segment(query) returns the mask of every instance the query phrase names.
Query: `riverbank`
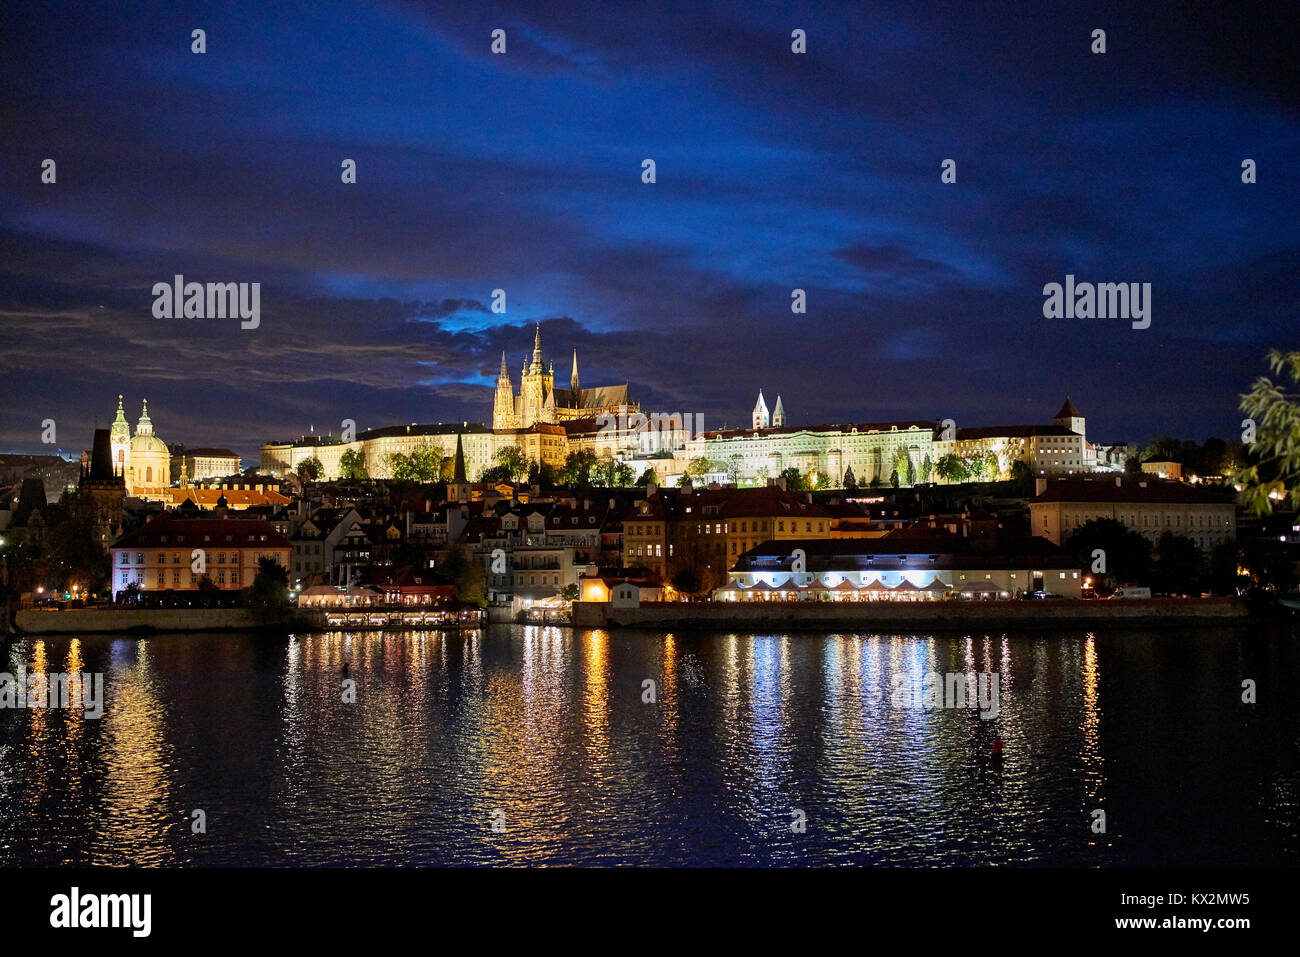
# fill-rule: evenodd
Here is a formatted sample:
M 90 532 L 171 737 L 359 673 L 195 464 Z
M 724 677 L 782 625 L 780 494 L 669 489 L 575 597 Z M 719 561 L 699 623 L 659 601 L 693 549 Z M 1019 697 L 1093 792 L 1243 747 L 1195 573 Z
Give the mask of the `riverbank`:
M 19 634 L 38 635 L 122 634 L 127 635 L 144 635 L 155 632 L 198 632 L 253 631 L 263 628 L 246 608 L 128 609 L 85 608 L 54 611 L 27 609 L 16 612 L 15 621 Z M 304 630 L 324 630 L 324 623 L 301 616 L 277 625 L 280 629 L 302 626 Z
M 572 626 L 576 628 L 766 631 L 771 629 L 817 631 L 853 629 L 967 629 L 971 627 L 1026 628 L 1085 628 L 1113 626 L 1159 628 L 1230 624 L 1250 618 L 1244 603 L 1232 598 L 1181 599 L 1008 601 L 846 602 L 648 603 L 627 609 L 603 603 L 574 602 Z M 53 611 L 23 610 L 15 618 L 20 633 L 35 635 L 121 634 L 252 631 L 264 628 L 244 608 L 139 609 L 86 609 Z M 429 621 L 415 613 L 401 616 L 333 615 L 314 609 L 301 611 L 274 628 L 305 633 L 339 630 L 387 630 L 457 628 L 456 624 Z
M 1241 601 L 1228 598 L 1106 600 L 1080 599 L 990 601 L 844 602 L 649 603 L 627 608 L 600 603 L 574 602 L 573 627 L 647 629 L 818 630 L 854 628 L 877 629 L 885 628 L 966 629 L 971 627 L 1030 628 L 1056 627 L 1081 628 L 1114 626 L 1156 628 L 1228 624 L 1249 619 L 1249 611 Z

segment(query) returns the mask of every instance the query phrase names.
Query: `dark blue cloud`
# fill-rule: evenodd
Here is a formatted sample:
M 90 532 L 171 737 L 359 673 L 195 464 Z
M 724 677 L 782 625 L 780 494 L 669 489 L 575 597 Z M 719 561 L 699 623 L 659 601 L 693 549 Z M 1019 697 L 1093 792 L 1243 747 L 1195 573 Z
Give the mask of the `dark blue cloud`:
M 1050 11 L 1019 3 L 364 3 L 321 2 L 14 6 L 0 10 L 0 173 L 8 187 L 0 213 L 1 446 L 31 448 L 42 417 L 86 434 L 120 391 L 148 396 L 166 438 L 254 450 L 260 440 L 354 418 L 359 424 L 487 418 L 502 350 L 514 376 L 539 321 L 558 371 L 577 347 L 585 383 L 630 382 L 647 402 L 733 424 L 745 420 L 759 387 L 781 395 L 794 422 L 950 416 L 973 425 L 1046 420 L 1068 391 L 1087 414 L 1093 438 L 1140 438 L 1157 431 L 1232 434 L 1237 402 L 1270 346 L 1295 347 L 1300 81 L 1283 24 L 1294 21 L 1293 6 L 1084 3 Z M 262 282 L 262 328 L 153 319 L 150 286 L 179 272 L 192 279 Z M 1042 319 L 1042 286 L 1065 277 L 1153 283 L 1153 325 Z M 39 182 L 44 157 L 58 159 L 58 185 Z M 807 30 L 809 54 L 789 53 L 793 28 Z M 808 314 L 790 313 L 791 289 L 807 291 Z M 957 184 L 939 183 L 942 159 L 957 160 Z M 1108 53 L 1089 53 L 1090 32 L 1107 30 Z M 1240 162 L 1257 160 L 1259 183 L 1241 184 Z M 192 28 L 207 30 L 207 54 L 190 53 Z M 507 55 L 489 53 L 494 28 L 507 30 Z M 340 183 L 342 159 L 357 161 L 357 184 Z M 656 160 L 658 183 L 639 181 L 644 158 Z M 494 289 L 506 290 L 506 315 L 488 309 Z

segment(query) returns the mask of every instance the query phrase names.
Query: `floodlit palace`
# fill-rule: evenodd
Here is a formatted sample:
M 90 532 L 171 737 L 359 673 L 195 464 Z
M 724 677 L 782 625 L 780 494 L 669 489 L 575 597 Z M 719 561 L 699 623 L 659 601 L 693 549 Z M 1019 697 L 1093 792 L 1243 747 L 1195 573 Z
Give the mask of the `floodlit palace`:
M 587 449 L 600 458 L 625 462 L 638 475 L 651 468 L 659 484 L 675 485 L 690 466 L 698 481 L 746 486 L 763 485 L 793 467 L 816 484 L 842 485 L 848 473 L 859 486 L 937 482 L 936 464 L 947 454 L 992 460 L 998 478 L 1009 478 L 1013 462 L 1023 460 L 1035 476 L 1063 476 L 1122 466 L 1086 440 L 1084 418 L 1068 399 L 1050 424 L 968 428 L 927 420 L 790 426 L 781 396 L 770 412 L 761 390 L 748 429 L 706 430 L 700 415 L 643 413 L 624 385 L 581 388 L 575 350 L 568 388 L 556 388 L 553 363 L 544 363 L 539 326 L 530 358 L 524 362 L 516 392 L 503 355 L 495 392 L 491 426 L 467 423 L 409 424 L 359 432 L 352 436 L 310 435 L 294 441 L 268 442 L 261 447 L 260 469 L 276 475 L 294 471 L 305 459 L 319 459 L 325 479 L 341 477 L 344 453 L 361 454 L 369 477 L 390 478 L 392 457 L 431 448 L 451 457 L 460 443 L 470 482 L 496 463 L 500 449 L 517 446 L 528 460 L 560 467 L 571 453 Z

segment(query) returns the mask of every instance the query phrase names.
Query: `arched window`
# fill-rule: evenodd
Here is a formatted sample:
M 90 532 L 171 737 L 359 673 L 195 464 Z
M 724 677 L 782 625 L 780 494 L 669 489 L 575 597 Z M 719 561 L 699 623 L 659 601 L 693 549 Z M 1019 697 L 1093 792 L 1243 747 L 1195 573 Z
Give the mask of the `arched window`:
M 145 482 L 151 482 L 153 477 L 152 474 L 152 466 L 146 467 Z

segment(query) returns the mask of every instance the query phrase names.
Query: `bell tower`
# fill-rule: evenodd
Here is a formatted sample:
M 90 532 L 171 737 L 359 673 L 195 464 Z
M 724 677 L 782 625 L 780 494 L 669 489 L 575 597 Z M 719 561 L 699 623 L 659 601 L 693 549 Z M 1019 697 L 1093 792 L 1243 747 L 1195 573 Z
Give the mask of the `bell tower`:
M 503 350 L 501 360 L 501 366 L 498 378 L 494 400 L 493 423 L 493 428 L 497 430 L 515 428 L 515 415 L 513 387 L 507 370 L 505 354 Z

